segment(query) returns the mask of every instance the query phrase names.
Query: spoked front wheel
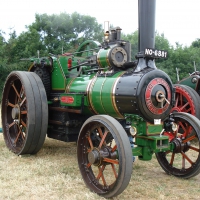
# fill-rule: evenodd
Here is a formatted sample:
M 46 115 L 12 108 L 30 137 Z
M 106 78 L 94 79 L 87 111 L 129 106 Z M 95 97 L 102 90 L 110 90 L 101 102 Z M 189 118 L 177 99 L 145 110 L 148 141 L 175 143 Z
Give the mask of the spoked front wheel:
M 107 198 L 110 198 L 116 196 L 122 192 L 127 186 L 130 180 L 132 171 L 132 152 L 129 140 L 127 135 L 120 123 L 112 117 L 105 115 L 97 115 L 89 118 L 83 125 L 80 132 L 78 139 L 78 147 L 77 152 L 79 168 L 83 178 L 87 186 L 93 191 L 98 194 Z
M 190 114 L 186 113 L 181 113 L 176 112 L 176 113 L 171 114 L 171 118 L 174 119 L 173 131 L 172 129 L 171 132 L 166 132 L 163 134 L 169 136 L 171 142 L 173 146 L 173 151 L 161 152 L 156 154 L 157 159 L 159 163 L 166 173 L 171 174 L 178 177 L 185 178 L 189 178 L 199 174 L 200 170 L 200 126 L 199 128 L 200 121 L 194 116 Z

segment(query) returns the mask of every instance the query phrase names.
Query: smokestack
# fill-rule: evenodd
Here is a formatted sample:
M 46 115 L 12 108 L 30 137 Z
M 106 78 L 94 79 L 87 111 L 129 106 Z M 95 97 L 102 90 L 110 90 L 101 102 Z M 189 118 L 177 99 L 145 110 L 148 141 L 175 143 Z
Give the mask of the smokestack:
M 138 45 L 138 56 L 137 54 L 138 61 L 137 68 L 136 66 L 135 72 L 141 71 L 143 69 L 147 67 L 149 67 L 155 69 L 156 69 L 154 59 L 146 57 L 145 58 L 144 52 L 146 48 L 151 48 L 151 49 L 155 48 L 155 14 L 156 4 L 156 0 L 138 0 L 138 24 L 139 28 Z
M 144 49 L 147 48 L 154 48 L 155 46 L 155 14 L 156 4 L 156 0 L 138 0 L 138 11 L 139 29 L 139 39 L 138 43 L 139 45 L 139 52 L 144 52 Z

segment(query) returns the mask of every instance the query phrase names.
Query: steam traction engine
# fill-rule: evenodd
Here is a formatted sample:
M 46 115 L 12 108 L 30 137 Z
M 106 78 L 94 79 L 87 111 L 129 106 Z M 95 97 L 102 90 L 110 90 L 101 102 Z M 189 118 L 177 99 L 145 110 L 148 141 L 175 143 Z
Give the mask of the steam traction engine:
M 198 174 L 200 170 L 199 145 L 200 134 L 198 119 L 190 114 L 175 112 L 170 114 L 174 100 L 174 90 L 170 78 L 162 71 L 157 69 L 155 65 L 155 57 L 166 57 L 166 51 L 158 51 L 154 49 L 155 17 L 155 0 L 139 0 L 139 51 L 136 62 L 131 62 L 130 43 L 121 39 L 121 29 L 118 27 L 105 32 L 104 42 L 101 44 L 90 40 L 83 43 L 74 54 L 69 53 L 62 55 L 30 59 L 32 63 L 28 71 L 14 71 L 9 74 L 4 87 L 2 103 L 2 121 L 4 138 L 8 148 L 16 154 L 36 154 L 42 146 L 46 135 L 51 138 L 68 142 L 77 141 L 77 154 L 79 168 L 86 185 L 93 191 L 104 197 L 113 197 L 121 193 L 127 186 L 131 177 L 133 161 L 133 156 L 137 156 L 141 160 L 150 161 L 154 152 L 162 168 L 168 173 L 180 177 L 189 178 Z M 134 137 L 134 148 L 132 142 Z

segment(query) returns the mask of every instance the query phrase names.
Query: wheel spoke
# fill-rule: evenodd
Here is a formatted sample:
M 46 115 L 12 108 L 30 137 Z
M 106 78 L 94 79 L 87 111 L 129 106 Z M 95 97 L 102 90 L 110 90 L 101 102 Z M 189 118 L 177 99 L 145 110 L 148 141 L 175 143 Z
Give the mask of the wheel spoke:
M 180 106 L 184 105 L 183 104 L 183 97 L 181 93 L 179 98 L 180 102 Z
M 187 138 L 182 141 L 183 143 L 187 143 L 187 142 L 192 140 L 196 138 L 196 135 L 193 135 Z
M 114 145 L 114 146 L 111 151 L 112 152 L 116 151 L 117 147 L 117 145 Z
M 189 148 L 195 151 L 200 153 L 200 149 L 196 148 L 197 147 L 190 146 Z
M 87 166 L 87 168 L 90 168 L 92 164 L 90 163 L 88 163 Z
M 101 148 L 103 144 L 108 133 L 108 131 L 106 131 L 103 136 L 98 148 Z
M 191 133 L 192 129 L 192 127 L 187 124 L 184 126 L 186 127 L 185 131 L 182 136 L 184 138 L 185 138 Z
M 94 148 L 93 145 L 92 141 L 90 137 L 90 133 L 87 133 L 86 138 L 87 138 L 90 145 L 91 150 Z
M 19 113 L 21 113 L 21 115 L 27 115 L 28 111 L 27 110 L 23 110 Z
M 184 110 L 184 107 L 185 109 L 188 104 L 189 106 L 189 102 L 185 103 L 180 109 L 181 111 Z
M 191 113 L 191 109 L 192 110 L 190 106 L 189 108 L 184 110 L 184 112 L 189 113 Z
M 17 141 L 20 135 L 21 135 L 23 139 L 25 139 L 23 133 L 22 133 L 20 128 L 19 127 L 19 131 L 16 138 L 14 142 L 16 144 Z
M 99 166 L 98 169 L 99 167 L 99 173 L 96 178 L 98 179 L 96 180 L 100 180 L 101 177 L 104 187 L 105 186 L 107 186 L 105 178 L 103 174 L 103 172 L 105 168 L 104 164 L 103 166 Z
M 179 106 L 178 105 L 179 98 L 179 94 L 177 92 L 176 96 L 175 107 Z
M 10 124 L 9 123 L 9 128 L 13 127 L 12 126 L 16 124 L 14 121 Z
M 185 158 L 183 154 L 182 155 L 182 169 L 183 169 L 187 168 L 185 166 Z
M 97 129 L 99 134 L 101 138 L 102 139 L 104 135 L 103 134 L 102 130 L 99 126 Z M 106 145 L 106 144 L 103 140 L 103 144 Z
M 26 129 L 27 126 L 25 122 L 21 119 L 21 123 Z
M 25 98 L 21 101 L 20 106 L 21 107 L 26 100 L 26 97 L 23 97 Z
M 190 164 L 194 164 L 192 160 L 183 152 L 181 152 L 182 155 L 184 159 L 186 159 Z
M 23 97 L 25 92 L 24 91 L 24 86 L 22 85 L 20 92 L 20 97 L 22 98 Z
M 102 160 L 108 163 L 115 164 L 119 164 L 119 161 L 117 160 L 106 158 L 105 158 Z
M 102 129 L 99 127 L 97 127 L 97 130 L 101 138 L 103 137 Z
M 12 107 L 13 109 L 15 106 L 15 105 L 9 102 L 8 101 L 8 106 Z
M 181 127 L 183 130 L 185 134 L 186 131 L 185 127 L 182 122 L 179 122 L 179 126 L 180 124 L 179 129 Z
M 12 86 L 18 98 L 21 100 L 21 98 L 13 82 Z
M 116 171 L 115 166 L 114 164 L 111 164 L 112 169 L 116 179 L 117 179 L 118 176 Z
M 172 167 L 173 165 L 175 155 L 175 153 L 173 152 L 171 157 L 170 164 Z

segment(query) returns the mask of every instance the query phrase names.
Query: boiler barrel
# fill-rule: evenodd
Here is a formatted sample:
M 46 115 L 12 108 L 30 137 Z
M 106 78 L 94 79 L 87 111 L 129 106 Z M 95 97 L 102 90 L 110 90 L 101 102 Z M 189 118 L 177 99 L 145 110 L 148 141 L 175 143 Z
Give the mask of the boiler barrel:
M 162 120 L 167 117 L 170 112 L 172 101 L 172 84 L 167 74 L 160 70 L 147 69 L 137 73 L 127 74 L 124 72 L 119 72 L 109 76 L 94 76 L 91 80 L 83 81 L 80 88 L 81 90 L 77 91 L 77 85 L 80 85 L 80 81 L 78 79 L 74 79 L 70 87 L 70 92 L 82 92 L 83 87 L 87 95 L 87 102 L 89 109 L 95 114 L 107 114 L 116 118 L 124 118 L 124 114 L 136 114 L 141 116 L 148 121 L 152 123 L 154 119 L 160 119 Z

